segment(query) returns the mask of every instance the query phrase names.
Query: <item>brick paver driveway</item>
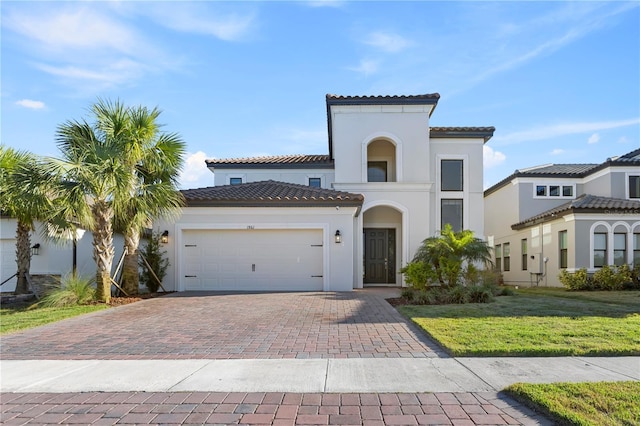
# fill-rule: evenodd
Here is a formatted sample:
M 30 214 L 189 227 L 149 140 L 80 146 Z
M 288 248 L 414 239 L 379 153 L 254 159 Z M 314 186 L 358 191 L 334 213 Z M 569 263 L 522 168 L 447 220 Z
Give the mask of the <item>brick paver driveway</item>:
M 437 345 L 386 302 L 385 297 L 390 296 L 389 289 L 367 289 L 346 293 L 261 293 L 255 294 L 177 293 L 79 317 L 2 337 L 1 357 L 7 359 L 196 359 L 327 358 L 380 357 L 432 357 L 445 355 Z

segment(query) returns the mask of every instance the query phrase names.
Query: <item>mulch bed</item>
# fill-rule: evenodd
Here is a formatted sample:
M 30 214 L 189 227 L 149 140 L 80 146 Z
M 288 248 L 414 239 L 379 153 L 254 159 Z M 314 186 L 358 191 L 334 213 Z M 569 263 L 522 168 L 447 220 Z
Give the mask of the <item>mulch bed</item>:
M 174 292 L 156 292 L 154 293 L 148 293 L 140 294 L 135 296 L 129 297 L 124 296 L 112 297 L 109 306 L 120 306 L 128 304 L 137 302 L 142 300 L 154 298 L 163 296 Z
M 387 298 L 386 301 L 390 304 L 395 307 L 400 306 L 409 305 L 411 304 L 407 299 L 402 297 L 397 297 L 399 298 Z

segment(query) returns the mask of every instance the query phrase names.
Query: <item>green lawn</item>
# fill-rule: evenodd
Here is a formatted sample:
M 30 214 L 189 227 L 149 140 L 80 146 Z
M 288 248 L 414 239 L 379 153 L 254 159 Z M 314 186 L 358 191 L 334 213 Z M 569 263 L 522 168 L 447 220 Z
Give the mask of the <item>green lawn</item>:
M 579 355 L 598 356 L 640 355 L 640 291 L 604 292 L 570 292 L 560 289 L 519 290 L 515 296 L 498 297 L 495 302 L 486 304 L 402 306 L 399 310 L 410 318 L 455 356 L 575 356 Z
M 4 307 L 0 308 L 0 334 L 5 334 L 42 325 L 75 316 L 108 308 L 108 306 L 103 304 L 87 305 L 62 308 L 39 308 L 31 306 L 20 305 Z
M 514 384 L 506 389 L 507 393 L 535 410 L 541 412 L 554 419 L 555 424 L 566 425 L 596 426 L 605 425 L 640 425 L 640 382 L 598 382 L 594 383 Z

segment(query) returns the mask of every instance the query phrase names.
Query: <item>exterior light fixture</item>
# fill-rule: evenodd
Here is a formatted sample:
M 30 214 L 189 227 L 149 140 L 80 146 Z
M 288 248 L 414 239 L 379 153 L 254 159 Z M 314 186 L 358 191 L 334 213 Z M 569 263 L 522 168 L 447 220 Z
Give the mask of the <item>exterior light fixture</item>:
M 335 235 L 335 243 L 341 243 L 341 234 L 339 230 L 336 230 Z
M 161 235 L 160 241 L 164 244 L 167 244 L 169 239 L 169 234 L 168 230 L 165 230 Z
M 36 255 L 39 255 L 40 243 L 35 243 L 31 248 L 31 254 L 32 256 Z

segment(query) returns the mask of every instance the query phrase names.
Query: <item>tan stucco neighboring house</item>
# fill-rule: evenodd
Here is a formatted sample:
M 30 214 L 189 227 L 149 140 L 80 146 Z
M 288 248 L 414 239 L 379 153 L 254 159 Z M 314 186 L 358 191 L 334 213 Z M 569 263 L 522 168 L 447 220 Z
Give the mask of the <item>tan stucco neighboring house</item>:
M 457 229 L 471 229 L 478 236 L 484 236 L 483 181 L 483 144 L 493 136 L 494 127 L 430 127 L 430 119 L 439 99 L 438 93 L 412 96 L 349 96 L 327 95 L 328 153 L 316 155 L 289 155 L 208 160 L 207 165 L 214 174 L 214 187 L 182 191 L 188 204 L 175 222 L 154 223 L 154 228 L 168 230 L 169 238 L 165 246 L 171 265 L 164 283 L 168 290 L 242 290 L 251 291 L 298 290 L 347 291 L 369 285 L 404 285 L 400 269 L 410 261 L 423 239 L 435 235 L 447 222 Z
M 485 231 L 489 241 L 493 245 L 496 267 L 503 273 L 505 284 L 529 286 L 561 286 L 557 275 L 564 269 L 571 272 L 584 267 L 591 273 L 604 265 L 640 264 L 640 148 L 621 156 L 610 158 L 599 164 L 549 164 L 519 170 L 485 191 Z

